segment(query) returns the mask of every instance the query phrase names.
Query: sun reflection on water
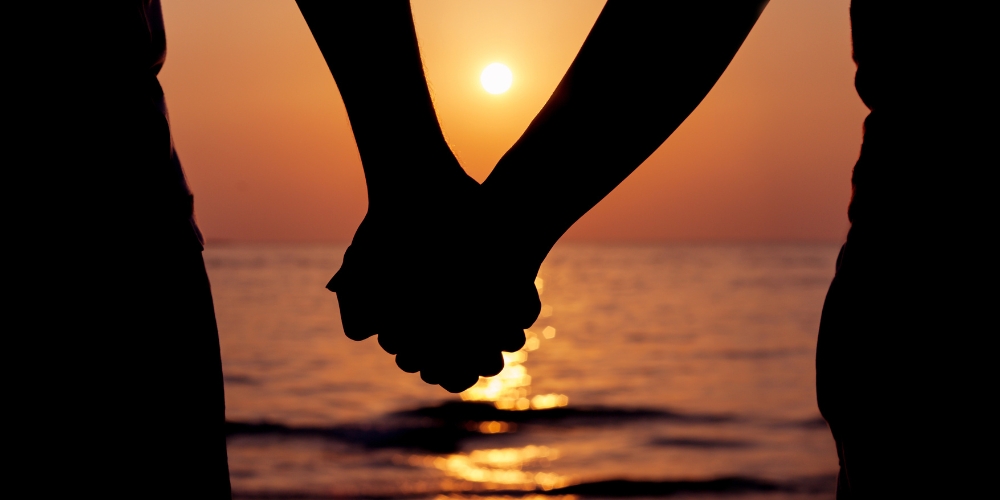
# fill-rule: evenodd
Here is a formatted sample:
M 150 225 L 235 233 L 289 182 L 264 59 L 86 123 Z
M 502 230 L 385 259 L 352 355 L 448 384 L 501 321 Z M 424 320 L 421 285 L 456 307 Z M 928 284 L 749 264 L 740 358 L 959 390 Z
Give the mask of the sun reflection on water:
M 516 497 L 506 496 L 485 496 L 477 495 L 473 496 L 459 495 L 447 495 L 441 494 L 434 498 L 434 500 L 511 500 Z M 517 496 L 516 499 L 521 500 L 577 500 L 577 495 L 561 495 L 555 496 L 548 494 L 531 494 L 524 496 Z
M 503 354 L 505 366 L 498 375 L 491 377 L 481 377 L 476 384 L 460 394 L 463 401 L 473 401 L 492 402 L 498 410 L 544 410 L 568 405 L 568 396 L 561 394 L 547 394 L 531 395 L 531 378 L 524 365 L 528 358 L 528 353 L 540 349 L 542 339 L 549 340 L 556 336 L 556 328 L 546 325 L 539 334 L 531 330 L 525 330 L 526 341 L 524 346 L 517 352 Z M 544 289 L 544 281 L 538 276 L 534 282 L 540 297 Z M 551 316 L 553 312 L 552 306 L 542 305 L 542 316 Z
M 545 472 L 533 472 L 523 469 L 528 466 L 539 465 L 544 466 L 549 462 L 559 458 L 558 450 L 542 446 L 530 445 L 522 448 L 510 448 L 475 450 L 467 454 L 453 454 L 445 456 L 412 456 L 409 460 L 410 465 L 436 468 L 457 479 L 482 484 L 490 489 L 517 489 L 532 490 L 536 489 L 549 490 L 569 485 L 569 479 L 558 474 Z
M 512 422 L 492 421 L 476 422 L 473 421 L 466 423 L 465 428 L 472 432 L 478 432 L 482 434 L 501 434 L 505 433 L 516 432 L 517 428 L 517 424 Z
M 559 450 L 543 446 L 530 445 L 519 448 L 484 449 L 441 456 L 411 456 L 407 460 L 410 465 L 437 469 L 445 473 L 447 482 L 456 480 L 475 483 L 477 489 L 496 490 L 546 491 L 570 485 L 570 477 L 549 472 L 537 471 L 537 467 L 543 467 L 560 456 Z M 499 410 L 544 410 L 566 406 L 569 398 L 562 394 L 531 394 L 532 379 L 525 366 L 529 353 L 540 348 L 543 342 L 556 338 L 556 328 L 547 325 L 539 332 L 525 329 L 526 343 L 519 351 L 503 354 L 505 366 L 497 376 L 481 377 L 475 385 L 460 394 L 463 401 L 490 402 Z M 465 424 L 466 430 L 483 434 L 502 434 L 518 432 L 517 424 L 513 422 L 495 421 L 470 421 Z M 541 317 L 553 316 L 553 306 L 543 305 Z M 542 278 L 536 278 L 535 285 L 541 297 L 544 285 Z

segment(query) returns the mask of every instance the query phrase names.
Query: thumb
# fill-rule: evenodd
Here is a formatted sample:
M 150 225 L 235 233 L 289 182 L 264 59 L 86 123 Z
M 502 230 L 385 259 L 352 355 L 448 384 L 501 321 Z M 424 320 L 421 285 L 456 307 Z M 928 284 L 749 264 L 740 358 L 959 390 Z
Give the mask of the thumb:
M 342 268 L 329 280 L 325 287 L 327 289 L 332 292 L 337 292 L 341 287 L 340 285 L 343 280 L 342 273 Z

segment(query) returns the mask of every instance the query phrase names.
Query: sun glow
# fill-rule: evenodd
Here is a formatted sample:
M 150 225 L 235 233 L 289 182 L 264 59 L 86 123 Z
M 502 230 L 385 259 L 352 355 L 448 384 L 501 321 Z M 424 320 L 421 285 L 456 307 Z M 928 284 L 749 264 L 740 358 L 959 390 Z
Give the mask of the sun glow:
M 487 66 L 482 72 L 480 78 L 481 83 L 485 90 L 492 94 L 500 94 L 505 92 L 511 87 L 512 81 L 512 72 L 508 67 L 500 63 L 494 63 Z

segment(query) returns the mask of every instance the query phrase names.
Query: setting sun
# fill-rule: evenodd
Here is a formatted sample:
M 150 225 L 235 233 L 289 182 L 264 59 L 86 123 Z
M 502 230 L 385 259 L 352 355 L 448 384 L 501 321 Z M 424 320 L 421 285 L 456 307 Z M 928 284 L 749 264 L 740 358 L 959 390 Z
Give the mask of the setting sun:
M 510 87 L 512 83 L 512 71 L 506 66 L 499 63 L 493 63 L 486 67 L 481 74 L 480 80 L 485 90 L 492 94 L 500 94 L 506 92 Z

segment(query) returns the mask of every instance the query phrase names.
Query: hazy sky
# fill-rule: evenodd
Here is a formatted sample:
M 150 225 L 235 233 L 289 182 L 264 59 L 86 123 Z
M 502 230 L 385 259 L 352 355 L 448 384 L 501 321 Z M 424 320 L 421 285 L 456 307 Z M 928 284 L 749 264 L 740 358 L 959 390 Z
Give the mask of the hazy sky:
M 772 0 L 727 71 L 705 100 L 669 140 L 626 181 L 578 223 L 564 238 L 579 241 L 630 241 L 841 240 L 846 232 L 851 169 L 859 151 L 865 108 L 853 89 L 848 0 Z M 175 141 L 196 197 L 197 217 L 209 240 L 276 241 L 348 241 L 367 209 L 363 171 L 344 108 L 335 84 L 293 0 L 163 0 L 169 52 L 161 78 L 167 96 Z M 564 0 L 503 1 L 413 0 L 413 11 L 428 79 L 445 135 L 467 172 L 481 181 L 545 102 L 576 54 L 603 5 L 604 1 Z M 501 95 L 488 94 L 479 84 L 479 72 L 493 61 L 507 65 L 514 72 L 512 89 Z

